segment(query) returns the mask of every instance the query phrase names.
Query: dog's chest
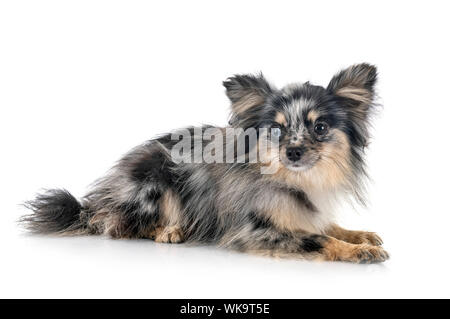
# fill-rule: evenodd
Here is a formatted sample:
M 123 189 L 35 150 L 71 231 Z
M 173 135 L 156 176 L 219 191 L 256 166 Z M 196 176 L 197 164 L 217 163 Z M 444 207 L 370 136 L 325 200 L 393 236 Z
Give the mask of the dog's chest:
M 285 191 L 268 192 L 254 202 L 259 207 L 257 207 L 275 226 L 281 230 L 293 231 L 300 230 L 316 233 L 323 233 L 326 228 L 334 221 L 332 198 L 331 194 L 316 192 L 311 192 L 307 193 L 302 191 L 284 190 Z

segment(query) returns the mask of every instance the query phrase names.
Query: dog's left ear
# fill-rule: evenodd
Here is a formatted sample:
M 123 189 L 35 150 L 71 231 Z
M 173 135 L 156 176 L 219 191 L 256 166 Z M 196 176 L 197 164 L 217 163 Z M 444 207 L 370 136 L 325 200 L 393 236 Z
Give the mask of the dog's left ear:
M 343 70 L 334 76 L 330 82 L 327 89 L 339 97 L 344 98 L 347 105 L 351 111 L 357 112 L 361 115 L 368 112 L 374 98 L 374 89 L 377 79 L 377 70 L 375 66 L 365 63 L 355 65 Z
M 226 89 L 226 94 L 232 103 L 231 107 L 232 111 L 232 118 L 230 122 L 232 122 L 238 118 L 243 117 L 246 112 L 250 111 L 263 104 L 268 96 L 272 93 L 274 89 L 267 81 L 262 74 L 257 75 L 236 75 L 227 79 L 223 84 Z
M 357 64 L 343 70 L 334 76 L 328 85 L 327 90 L 337 96 L 341 101 L 342 106 L 346 109 L 348 115 L 353 124 L 355 137 L 359 140 L 359 144 L 363 146 L 367 144 L 368 132 L 368 126 L 369 116 L 372 110 L 375 93 L 375 86 L 377 79 L 377 70 L 375 66 L 365 63 Z

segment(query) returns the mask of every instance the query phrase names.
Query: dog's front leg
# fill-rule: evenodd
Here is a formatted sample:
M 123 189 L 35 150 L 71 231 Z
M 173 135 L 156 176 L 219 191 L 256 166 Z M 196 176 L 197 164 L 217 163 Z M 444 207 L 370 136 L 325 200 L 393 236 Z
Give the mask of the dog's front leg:
M 369 244 L 377 246 L 381 245 L 383 242 L 381 238 L 374 232 L 358 231 L 347 230 L 333 223 L 325 232 L 326 234 L 337 239 L 350 243 L 355 244 Z
M 238 230 L 231 231 L 226 234 L 222 240 L 221 245 L 230 248 L 241 251 L 271 256 L 306 259 L 315 259 L 331 261 L 342 261 L 358 263 L 368 263 L 383 262 L 389 258 L 388 254 L 380 247 L 367 244 L 352 244 L 335 238 L 330 236 L 314 234 L 303 232 L 288 233 L 279 231 L 272 226 L 270 227 L 251 229 L 245 227 Z

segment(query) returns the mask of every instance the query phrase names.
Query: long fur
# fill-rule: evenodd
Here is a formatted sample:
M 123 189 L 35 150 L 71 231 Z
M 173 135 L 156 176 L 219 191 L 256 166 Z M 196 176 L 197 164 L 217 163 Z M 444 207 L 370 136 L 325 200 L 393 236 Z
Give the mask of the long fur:
M 334 203 L 351 195 L 363 203 L 364 195 L 362 186 L 365 176 L 364 151 L 369 138 L 368 127 L 374 104 L 374 89 L 377 73 L 376 68 L 368 64 L 359 64 L 339 72 L 325 88 L 308 83 L 291 85 L 278 90 L 261 75 L 236 75 L 223 82 L 231 104 L 230 128 L 278 128 L 281 133 L 279 149 L 280 156 L 270 160 L 277 165 L 277 172 L 267 175 L 261 174 L 262 163 L 175 163 L 170 155 L 175 143 L 169 134 L 150 140 L 130 151 L 113 167 L 107 175 L 96 182 L 86 196 L 79 202 L 65 190 L 51 190 L 26 204 L 33 212 L 22 219 L 27 228 L 37 233 L 83 234 L 105 234 L 115 238 L 150 238 L 160 242 L 212 243 L 225 247 L 268 255 L 353 261 L 384 261 L 388 256 L 378 245 L 379 238 L 364 232 L 350 234 L 334 224 Z M 212 127 L 188 128 L 193 141 L 199 141 L 206 146 L 209 141 L 204 138 L 203 132 Z M 324 125 L 326 132 L 323 136 L 317 133 L 316 125 Z M 292 149 L 302 156 L 292 161 Z M 222 131 L 226 128 L 215 128 Z

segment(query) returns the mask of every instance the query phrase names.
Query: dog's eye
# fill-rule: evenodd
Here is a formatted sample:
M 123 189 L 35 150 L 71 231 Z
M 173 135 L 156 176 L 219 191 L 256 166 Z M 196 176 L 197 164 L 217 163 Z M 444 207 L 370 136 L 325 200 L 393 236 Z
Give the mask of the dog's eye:
M 272 136 L 279 138 L 281 135 L 281 128 L 279 127 L 273 127 L 272 126 L 271 131 Z
M 317 123 L 314 127 L 314 130 L 317 135 L 325 135 L 328 131 L 328 125 L 326 123 L 320 122 L 321 123 Z

